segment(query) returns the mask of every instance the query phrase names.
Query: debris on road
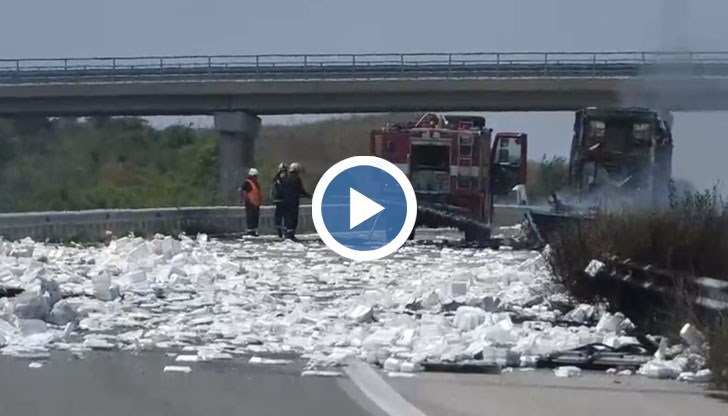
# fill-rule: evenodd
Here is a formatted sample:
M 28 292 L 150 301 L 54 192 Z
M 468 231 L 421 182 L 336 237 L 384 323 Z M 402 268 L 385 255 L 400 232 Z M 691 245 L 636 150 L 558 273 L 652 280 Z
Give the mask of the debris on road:
M 454 362 L 432 361 L 426 361 L 422 363 L 422 365 L 425 371 L 438 372 L 471 373 L 490 374 L 500 374 L 502 366 L 499 364 L 491 361 L 473 360 L 465 360 L 463 361 Z
M 387 376 L 391 378 L 411 378 L 416 377 L 416 374 L 412 373 L 402 372 L 389 372 L 388 371 Z
M 32 369 L 38 369 L 43 367 L 45 365 L 41 362 L 33 362 L 29 363 L 28 367 Z
M 614 347 L 603 343 L 594 343 L 585 345 L 572 349 L 549 354 L 545 356 L 538 361 L 538 367 L 544 367 L 551 368 L 562 365 L 574 365 L 584 369 L 604 370 L 617 367 L 637 369 L 644 364 L 649 362 L 653 357 L 647 350 L 635 341 Z
M 66 246 L 33 242 L 29 239 L 4 243 L 0 255 L 0 284 L 23 291 L 13 298 L 0 298 L 0 350 L 1 354 L 41 360 L 54 348 L 77 354 L 93 349 L 174 352 L 178 363 L 219 360 L 252 355 L 249 364 L 289 364 L 290 359 L 262 358 L 281 354 L 309 359 L 304 375 L 341 374 L 322 370 L 341 366 L 353 359 L 362 359 L 394 374 L 428 371 L 451 371 L 499 374 L 504 367 L 530 368 L 535 366 L 634 369 L 645 375 L 677 377 L 687 370 L 696 374 L 705 367 L 695 344 L 701 338 L 684 327 L 687 346 L 683 352 L 665 345 L 657 356 L 632 336 L 633 325 L 623 314 L 607 312 L 605 305 L 574 304 L 556 287 L 543 255 L 536 252 L 449 247 L 434 245 L 405 245 L 391 257 L 363 264 L 340 259 L 319 242 L 295 243 L 270 240 L 219 241 L 202 235 L 195 238 L 160 236 L 147 240 L 131 236 L 112 240 L 105 246 Z
M 301 373 L 301 376 L 306 377 L 341 377 L 344 375 L 340 372 L 336 371 L 313 370 L 312 370 L 306 370 Z
M 200 358 L 196 355 L 177 355 L 175 358 L 175 362 L 198 362 Z
M 712 373 L 710 369 L 704 369 L 696 372 L 687 371 L 679 374 L 677 378 L 678 381 L 683 381 L 697 383 L 707 383 L 712 381 Z
M 277 365 L 285 365 L 292 364 L 294 360 L 285 359 L 263 358 L 264 357 L 252 356 L 248 362 L 250 364 L 254 364 Z
M 695 347 L 700 347 L 705 343 L 706 339 L 704 335 L 692 325 L 690 323 L 686 323 L 680 330 L 680 337 L 689 345 Z
M 181 366 L 169 365 L 164 367 L 163 372 L 167 373 L 169 372 L 184 373 L 186 374 L 191 372 L 192 371 L 191 367 L 187 366 Z
M 555 369 L 554 373 L 556 377 L 567 378 L 576 377 L 581 376 L 581 370 L 579 367 L 571 366 L 563 366 Z

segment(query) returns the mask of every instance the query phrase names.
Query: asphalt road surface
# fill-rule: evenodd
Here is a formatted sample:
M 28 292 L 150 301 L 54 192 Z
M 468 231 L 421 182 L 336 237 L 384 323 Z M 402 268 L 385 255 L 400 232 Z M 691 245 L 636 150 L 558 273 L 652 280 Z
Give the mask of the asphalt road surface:
M 440 373 L 424 373 L 413 379 L 391 379 L 387 380 L 402 396 L 428 416 L 440 415 L 459 416 L 501 415 L 578 416 L 605 416 L 636 415 L 647 416 L 728 415 L 728 402 L 708 397 L 705 387 L 673 381 L 648 379 L 640 376 L 614 376 L 599 372 L 583 372 L 581 377 L 567 378 L 556 378 L 550 370 L 522 372 L 516 371 L 499 375 L 463 375 Z M 725 399 L 728 395 L 721 395 Z
M 51 415 L 55 416 L 188 415 L 261 415 L 444 416 L 479 416 L 483 414 L 582 416 L 641 414 L 665 416 L 696 414 L 703 416 L 728 414 L 728 403 L 708 397 L 703 387 L 636 377 L 623 377 L 587 372 L 580 378 L 558 379 L 549 371 L 519 372 L 496 375 L 468 375 L 433 373 L 421 373 L 413 378 L 390 378 L 361 364 L 365 371 L 347 371 L 343 378 L 301 377 L 303 360 L 286 365 L 250 365 L 247 357 L 228 361 L 193 363 L 175 363 L 172 357 L 160 352 L 135 355 L 121 352 L 93 352 L 79 360 L 66 353 L 54 353 L 42 368 L 28 368 L 30 361 L 11 357 L 0 357 L 0 416 Z M 163 373 L 164 365 L 189 365 L 192 373 Z
M 163 353 L 146 353 L 139 355 L 100 352 L 87 354 L 81 361 L 65 353 L 54 354 L 41 369 L 28 368 L 30 361 L 0 356 L 0 416 L 50 415 L 55 416 L 114 416 L 144 415 L 148 416 L 227 415 L 342 415 L 363 416 L 377 413 L 376 409 L 366 402 L 347 378 L 301 377 L 301 363 L 282 366 L 247 364 L 247 359 L 198 363 L 177 363 Z M 192 369 L 191 373 L 163 373 L 164 365 L 189 365 Z

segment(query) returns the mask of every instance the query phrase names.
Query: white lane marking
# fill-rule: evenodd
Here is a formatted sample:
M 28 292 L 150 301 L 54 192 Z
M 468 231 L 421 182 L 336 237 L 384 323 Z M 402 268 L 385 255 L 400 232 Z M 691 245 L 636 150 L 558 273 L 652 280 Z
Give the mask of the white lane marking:
M 389 416 L 427 416 L 423 412 L 408 401 L 393 389 L 387 382 L 383 380 L 371 366 L 362 362 L 351 362 L 344 370 L 351 380 L 365 395 L 370 400 Z

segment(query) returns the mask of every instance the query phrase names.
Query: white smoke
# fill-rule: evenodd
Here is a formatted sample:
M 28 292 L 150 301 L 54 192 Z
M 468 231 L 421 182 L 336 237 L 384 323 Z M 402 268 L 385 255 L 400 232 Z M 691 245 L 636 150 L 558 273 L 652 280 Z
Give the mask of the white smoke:
M 690 9 L 687 0 L 662 0 L 660 6 L 660 22 L 658 43 L 660 50 L 674 52 L 687 52 L 691 49 L 688 26 Z

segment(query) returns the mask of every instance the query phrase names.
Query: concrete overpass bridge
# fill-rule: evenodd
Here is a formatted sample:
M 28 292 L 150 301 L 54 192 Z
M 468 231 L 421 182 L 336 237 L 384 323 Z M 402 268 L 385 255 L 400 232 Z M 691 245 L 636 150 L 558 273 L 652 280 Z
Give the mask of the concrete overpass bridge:
M 119 57 L 37 59 L 0 59 L 0 116 L 179 115 L 212 114 L 222 137 L 220 159 L 222 187 L 229 188 L 239 181 L 245 167 L 253 165 L 253 142 L 260 125 L 259 115 L 303 113 L 393 112 L 410 111 L 571 111 L 583 106 L 643 106 L 688 111 L 728 109 L 728 52 L 581 52 L 577 53 L 550 52 L 546 53 L 482 53 L 342 54 Z
M 669 53 L 665 52 L 589 52 L 575 53 L 552 52 L 548 53 L 444 53 L 410 54 L 194 56 L 33 59 L 0 59 L 0 116 L 42 115 L 47 116 L 128 115 L 192 115 L 239 111 L 260 115 L 302 113 L 426 111 L 570 111 L 583 106 L 640 105 L 650 106 L 656 103 L 673 110 L 715 110 L 728 108 L 728 52 Z

